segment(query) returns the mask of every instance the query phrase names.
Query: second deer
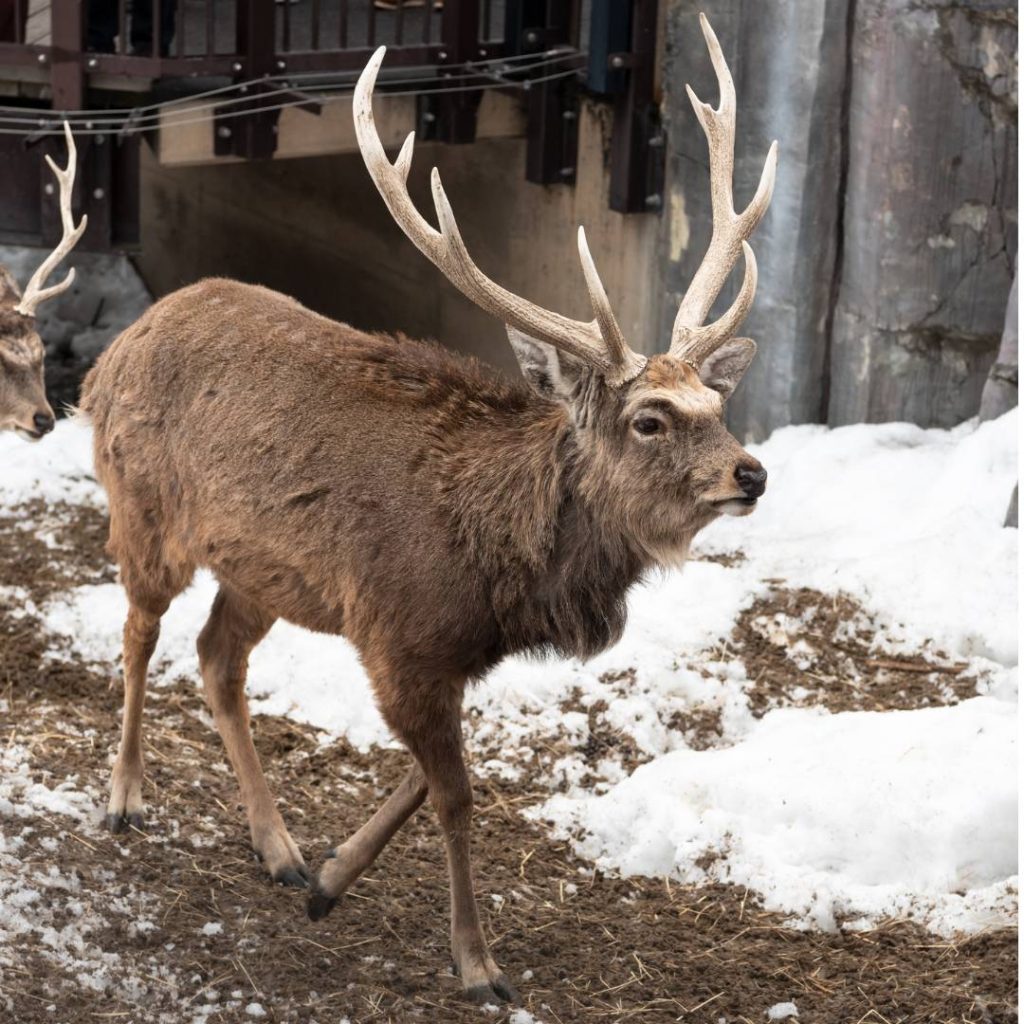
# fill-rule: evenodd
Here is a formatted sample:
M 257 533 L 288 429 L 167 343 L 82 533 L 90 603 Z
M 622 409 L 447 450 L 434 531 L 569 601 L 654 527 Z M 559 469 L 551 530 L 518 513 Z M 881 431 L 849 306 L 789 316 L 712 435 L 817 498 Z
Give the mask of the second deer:
M 77 152 L 69 124 L 65 121 L 64 129 L 68 152 L 68 164 L 62 171 L 48 155 L 46 159 L 58 182 L 62 230 L 61 241 L 30 278 L 23 296 L 9 271 L 0 266 L 0 430 L 13 430 L 25 440 L 37 441 L 54 428 L 54 415 L 46 397 L 44 383 L 44 347 L 36 328 L 36 312 L 40 304 L 66 291 L 74 282 L 75 270 L 71 268 L 62 281 L 45 288 L 45 282 L 86 231 L 87 219 L 85 215 L 75 225 L 72 210 L 72 198 L 77 162 Z
M 578 251 L 595 318 L 578 322 L 517 297 L 484 276 L 467 253 L 436 170 L 432 183 L 439 231 L 416 211 L 405 187 L 414 149 L 411 135 L 392 165 L 373 126 L 372 93 L 384 49 L 373 55 L 353 97 L 356 131 L 366 165 L 395 220 L 417 247 L 466 295 L 505 323 L 527 382 L 508 383 L 478 364 L 429 344 L 368 334 L 324 318 L 273 291 L 223 280 L 207 280 L 163 299 L 117 339 L 86 379 L 82 407 L 95 426 L 95 468 L 110 497 L 111 544 L 130 603 L 124 635 L 125 704 L 121 743 L 112 775 L 108 820 L 114 830 L 143 824 L 141 724 L 146 673 L 164 611 L 202 565 L 212 570 L 221 587 L 197 643 L 205 692 L 240 786 L 255 848 L 276 880 L 301 886 L 311 879 L 264 778 L 251 737 L 244 688 L 249 655 L 278 618 L 350 639 L 358 649 L 384 718 L 413 756 L 406 778 L 366 823 L 336 849 L 315 880 L 307 910 L 313 919 L 324 917 L 429 794 L 442 826 L 450 878 L 452 951 L 466 993 L 483 1003 L 514 999 L 516 992 L 488 950 L 478 917 L 470 865 L 471 785 L 462 755 L 461 706 L 465 688 L 509 654 L 546 651 L 587 658 L 616 640 L 624 629 L 627 591 L 651 569 L 684 560 L 694 535 L 721 514 L 748 515 L 765 489 L 766 472 L 725 429 L 722 407 L 754 356 L 754 342 L 734 336 L 754 298 L 757 265 L 747 240 L 769 205 L 777 155 L 773 144 L 753 201 L 737 214 L 731 196 L 736 94 L 718 40 L 701 20 L 722 93 L 717 111 L 690 95 L 710 143 L 714 223 L 709 252 L 679 307 L 668 353 L 648 358 L 631 349 L 616 321 L 581 230 Z M 742 287 L 730 309 L 710 326 L 703 323 L 740 254 L 746 263 Z

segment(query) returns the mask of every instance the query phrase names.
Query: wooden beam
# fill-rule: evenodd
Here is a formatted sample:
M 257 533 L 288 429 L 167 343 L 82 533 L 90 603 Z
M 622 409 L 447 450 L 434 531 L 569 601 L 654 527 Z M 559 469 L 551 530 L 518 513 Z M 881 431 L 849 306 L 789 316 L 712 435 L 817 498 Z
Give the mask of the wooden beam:
M 281 110 L 278 126 L 277 147 L 272 158 L 276 160 L 354 152 L 358 149 L 355 139 L 350 96 L 339 101 L 333 96 L 318 115 L 295 108 Z M 163 166 L 175 166 L 237 162 L 240 158 L 234 156 L 216 157 L 214 147 L 212 112 L 207 105 L 194 109 L 183 104 L 161 114 L 157 143 L 158 159 Z M 479 107 L 477 138 L 521 137 L 525 132 L 525 119 L 520 98 L 486 90 Z M 384 95 L 375 100 L 375 113 L 378 130 L 385 147 L 397 149 L 410 131 L 416 129 L 416 102 L 413 96 L 388 97 Z

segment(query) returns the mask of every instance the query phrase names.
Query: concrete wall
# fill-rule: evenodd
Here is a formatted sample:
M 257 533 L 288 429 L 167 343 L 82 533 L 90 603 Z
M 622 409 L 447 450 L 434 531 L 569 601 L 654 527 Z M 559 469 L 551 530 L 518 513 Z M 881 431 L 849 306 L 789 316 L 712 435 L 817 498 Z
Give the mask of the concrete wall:
M 831 340 L 829 423 L 902 419 L 947 427 L 977 413 L 986 376 L 999 347 L 1017 246 L 1017 5 L 971 2 L 922 4 L 915 0 L 857 0 L 852 54 L 848 183 L 846 187 L 841 282 Z
M 322 313 L 361 327 L 432 337 L 512 371 L 514 364 L 501 324 L 479 310 L 452 288 L 393 224 L 357 153 L 279 161 L 181 167 L 162 166 L 148 150 L 143 164 L 142 251 L 137 264 L 152 291 L 159 296 L 206 275 L 223 274 L 282 290 Z M 484 270 L 508 288 L 569 316 L 591 318 L 576 249 L 576 226 L 582 222 L 621 325 L 635 347 L 653 351 L 660 346 L 651 329 L 660 295 L 658 276 L 658 220 L 652 217 L 625 217 L 608 210 L 606 165 L 609 127 L 605 108 L 585 107 L 582 117 L 577 187 L 531 185 L 524 180 L 525 144 L 522 139 L 484 139 L 468 147 L 418 143 L 409 186 L 420 209 L 433 219 L 429 188 L 429 169 L 437 163 L 469 249 Z
M 950 425 L 977 413 L 984 380 L 998 348 L 1017 244 L 1016 6 L 984 0 L 720 0 L 712 19 L 735 76 L 739 106 L 735 192 L 740 207 L 755 188 L 766 146 L 773 137 L 780 140 L 779 168 L 773 205 L 753 240 L 761 273 L 756 305 L 744 328 L 760 345 L 759 356 L 730 406 L 730 423 L 744 437 L 760 438 L 787 422 L 909 420 L 925 425 Z M 699 0 L 667 0 L 664 112 L 669 126 L 668 201 L 663 250 L 668 282 L 661 323 L 671 323 L 675 304 L 704 252 L 710 229 L 706 143 L 687 102 L 683 83 L 691 81 L 700 97 L 716 104 L 717 90 L 698 24 Z
M 758 341 L 759 354 L 729 406 L 730 425 L 744 438 L 762 439 L 778 425 L 819 421 L 824 415 L 828 352 L 827 339 L 835 282 L 843 150 L 843 99 L 845 90 L 848 0 L 763 0 L 757 3 L 722 0 L 709 15 L 735 79 L 738 106 L 734 184 L 735 207 L 740 211 L 755 191 L 771 140 L 779 140 L 778 168 L 772 205 L 751 241 L 758 261 L 759 285 L 756 302 L 741 332 Z M 668 285 L 661 308 L 663 331 L 667 337 L 680 300 L 710 241 L 711 217 L 707 143 L 684 90 L 687 82 L 706 103 L 718 104 L 718 88 L 698 19 L 704 0 L 670 0 L 668 5 L 663 109 L 669 133 L 664 254 Z M 717 316 L 734 297 L 739 271 L 711 314 Z

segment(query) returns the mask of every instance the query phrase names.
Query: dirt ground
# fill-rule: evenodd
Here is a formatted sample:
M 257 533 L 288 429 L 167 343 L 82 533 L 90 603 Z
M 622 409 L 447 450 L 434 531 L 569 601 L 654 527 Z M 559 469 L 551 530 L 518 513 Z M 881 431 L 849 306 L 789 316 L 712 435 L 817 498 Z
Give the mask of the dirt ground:
M 97 826 L 119 722 L 120 694 L 115 665 L 99 667 L 51 657 L 32 607 L 71 584 L 112 578 L 102 550 L 104 518 L 88 509 L 47 510 L 37 505 L 0 519 L 0 697 L 8 706 L 0 721 L 0 748 L 28 747 L 32 779 L 53 787 L 67 779 L 96 797 L 97 813 L 79 828 L 57 813 L 13 821 L 0 815 L 3 831 L 21 836 L 18 854 L 26 869 L 59 870 L 80 880 L 73 899 L 54 889 L 42 909 L 55 931 L 97 909 L 106 923 L 86 936 L 102 991 L 56 955 L 46 934 L 26 936 L 16 949 L 0 950 L 0 1019 L 15 1021 L 154 1021 L 479 1022 L 510 1017 L 466 1004 L 448 965 L 446 872 L 438 829 L 429 807 L 420 811 L 330 916 L 314 925 L 305 916 L 305 894 L 266 881 L 252 853 L 233 778 L 196 686 L 189 683 L 151 689 L 145 722 L 147 832 L 111 837 Z M 1017 933 L 1006 930 L 948 942 L 909 924 L 888 924 L 870 931 L 821 934 L 793 930 L 741 887 L 695 887 L 597 874 L 520 815 L 519 808 L 545 798 L 524 773 L 521 781 L 477 780 L 475 854 L 482 916 L 496 958 L 520 988 L 526 1008 L 543 1022 L 699 1022 L 703 1024 L 759 1024 L 774 1003 L 793 1001 L 803 1024 L 895 1024 L 899 1022 L 1002 1024 L 1016 1020 Z M 917 707 L 936 699 L 921 683 L 928 665 L 940 664 L 949 701 L 973 692 L 973 684 L 936 652 L 879 665 L 856 628 L 857 610 L 807 592 L 776 591 L 741 619 L 730 645 L 757 681 L 758 709 L 822 700 L 834 711 L 844 707 Z M 406 768 L 401 751 L 360 754 L 343 742 L 321 746 L 313 730 L 266 715 L 254 721 L 258 749 L 291 830 L 312 865 L 363 822 Z M 771 638 L 777 630 L 803 630 L 811 650 L 802 669 Z M 711 739 L 716 723 L 694 719 L 679 728 Z M 596 729 L 587 741 L 598 751 L 619 740 Z

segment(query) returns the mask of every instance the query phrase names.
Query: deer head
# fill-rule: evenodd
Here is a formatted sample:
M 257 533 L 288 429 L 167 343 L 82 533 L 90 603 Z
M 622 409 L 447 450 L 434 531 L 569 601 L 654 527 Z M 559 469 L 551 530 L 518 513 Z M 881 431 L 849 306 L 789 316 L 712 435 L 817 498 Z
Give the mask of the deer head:
M 484 309 L 503 320 L 526 380 L 543 396 L 567 406 L 582 449 L 593 452 L 590 491 L 594 501 L 614 500 L 633 534 L 657 561 L 676 560 L 694 533 L 718 514 L 745 515 L 752 511 L 765 488 L 766 472 L 730 435 L 723 424 L 724 403 L 739 382 L 757 350 L 753 341 L 735 336 L 752 303 L 757 285 L 756 259 L 747 241 L 768 208 L 774 183 L 778 144 L 772 142 L 754 198 L 741 213 L 734 210 L 732 192 L 736 105 L 734 85 L 719 43 L 705 16 L 700 21 L 720 87 L 720 103 L 716 110 L 687 91 L 709 143 L 713 223 L 711 245 L 679 306 L 668 353 L 647 358 L 630 348 L 617 322 L 580 226 L 578 234 L 579 256 L 594 315 L 591 321 L 575 321 L 510 293 L 483 274 L 468 255 L 436 167 L 430 179 L 439 231 L 415 209 L 406 186 L 413 153 L 414 133 L 409 135 L 393 165 L 386 156 L 373 120 L 372 91 L 386 48 L 379 48 L 362 73 L 354 94 L 355 129 L 364 161 L 391 214 L 408 237 L 460 291 Z M 703 323 L 741 253 L 744 258 L 744 277 L 738 294 L 728 311 L 712 324 Z
M 71 203 L 76 167 L 76 149 L 69 125 L 65 121 L 64 128 L 68 151 L 68 165 L 62 171 L 47 154 L 46 159 L 57 180 L 63 233 L 60 243 L 34 272 L 22 296 L 14 279 L 4 268 L 0 267 L 0 430 L 14 429 L 22 438 L 37 441 L 54 428 L 54 415 L 45 395 L 43 366 L 44 348 L 36 329 L 35 313 L 41 303 L 64 292 L 74 282 L 75 270 L 71 268 L 62 281 L 50 287 L 44 287 L 46 280 L 65 256 L 71 251 L 85 231 L 88 219 L 84 215 L 76 227 L 72 214 Z

